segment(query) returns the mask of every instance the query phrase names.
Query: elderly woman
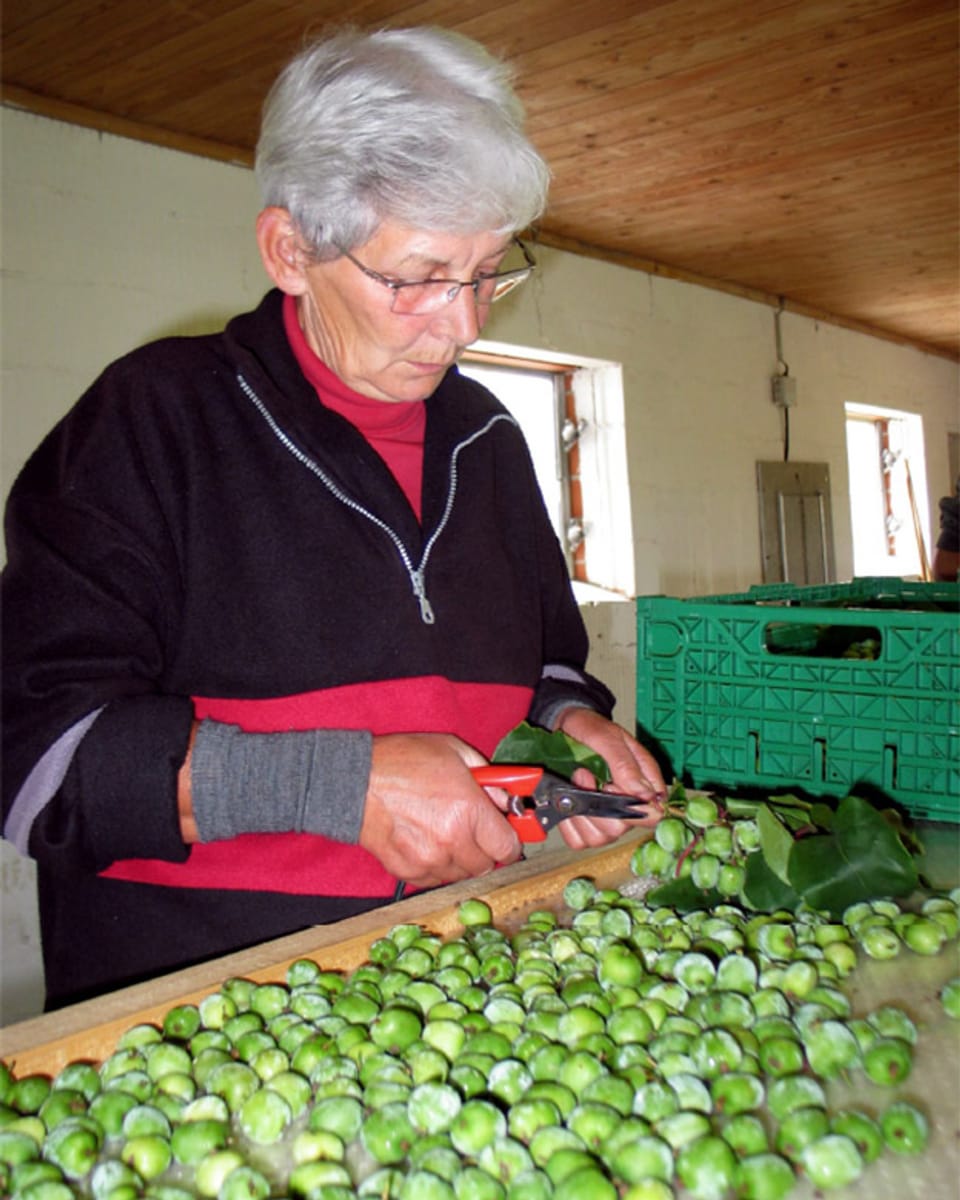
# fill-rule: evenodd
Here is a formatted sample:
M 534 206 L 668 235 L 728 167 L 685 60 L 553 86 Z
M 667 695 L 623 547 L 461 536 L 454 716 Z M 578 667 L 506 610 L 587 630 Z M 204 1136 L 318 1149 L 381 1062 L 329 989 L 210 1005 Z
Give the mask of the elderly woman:
M 217 336 L 160 341 L 113 363 L 34 454 L 12 491 L 8 509 L 9 566 L 5 574 L 5 836 L 37 860 L 48 1007 L 391 901 L 401 880 L 421 888 L 480 874 L 521 855 L 511 824 L 469 773 L 521 719 L 565 730 L 606 757 L 617 789 L 649 800 L 664 789 L 657 767 L 634 739 L 610 721 L 612 695 L 584 670 L 588 641 L 520 432 L 505 408 L 454 366 L 497 302 L 531 275 L 535 262 L 517 235 L 543 207 L 548 171 L 522 132 L 521 110 L 501 65 L 475 44 L 436 29 L 342 34 L 306 49 L 283 72 L 267 100 L 256 163 L 265 203 L 255 231 L 273 291 Z M 603 844 L 623 834 L 623 822 L 577 819 L 563 827 L 572 848 Z

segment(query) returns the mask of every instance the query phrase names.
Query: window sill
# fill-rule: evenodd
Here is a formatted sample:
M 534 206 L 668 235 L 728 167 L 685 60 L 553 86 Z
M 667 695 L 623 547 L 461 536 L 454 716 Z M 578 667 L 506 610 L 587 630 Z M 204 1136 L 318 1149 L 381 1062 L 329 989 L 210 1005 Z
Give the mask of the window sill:
M 630 598 L 623 594 L 591 583 L 573 580 L 572 584 L 574 595 L 579 606 L 596 603 L 627 602 Z

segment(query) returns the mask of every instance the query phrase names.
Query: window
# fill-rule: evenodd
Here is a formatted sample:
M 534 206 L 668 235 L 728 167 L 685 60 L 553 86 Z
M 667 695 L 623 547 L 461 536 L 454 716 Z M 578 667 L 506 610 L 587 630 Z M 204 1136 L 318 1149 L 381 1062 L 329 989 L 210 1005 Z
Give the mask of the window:
M 461 371 L 489 388 L 518 421 L 526 439 L 552 523 L 565 554 L 579 600 L 632 596 L 634 584 L 632 539 L 623 424 L 623 396 L 621 370 L 617 364 L 578 360 L 493 343 L 477 342 L 459 363 Z
M 929 553 L 925 533 L 929 527 L 922 421 L 916 414 L 852 404 L 846 405 L 846 422 L 854 567 L 857 576 L 929 577 Z

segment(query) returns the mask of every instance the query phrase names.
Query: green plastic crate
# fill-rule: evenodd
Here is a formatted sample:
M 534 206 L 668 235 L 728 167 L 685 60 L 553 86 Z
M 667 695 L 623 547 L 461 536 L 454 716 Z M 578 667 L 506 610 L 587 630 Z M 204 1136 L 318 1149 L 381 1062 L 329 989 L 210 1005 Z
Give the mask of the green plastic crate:
M 758 587 L 741 594 L 686 599 L 652 596 L 637 599 L 637 731 L 660 755 L 665 770 L 698 788 L 800 791 L 810 795 L 841 796 L 853 791 L 898 802 L 912 816 L 960 823 L 960 584 L 919 584 L 871 577 L 843 585 Z

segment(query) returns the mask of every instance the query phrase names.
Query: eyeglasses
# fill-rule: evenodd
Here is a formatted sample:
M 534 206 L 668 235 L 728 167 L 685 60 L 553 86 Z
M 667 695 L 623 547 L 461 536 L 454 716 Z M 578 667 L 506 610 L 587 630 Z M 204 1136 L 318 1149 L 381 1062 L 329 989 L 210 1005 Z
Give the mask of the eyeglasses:
M 516 236 L 512 242 L 523 253 L 524 265 L 507 271 L 478 274 L 473 280 L 431 279 L 419 281 L 402 281 L 390 279 L 363 264 L 345 249 L 340 248 L 343 255 L 364 274 L 391 291 L 391 311 L 401 315 L 423 315 L 437 311 L 454 302 L 464 287 L 472 289 L 476 304 L 485 306 L 497 301 L 521 284 L 531 275 L 537 264 L 525 244 Z

